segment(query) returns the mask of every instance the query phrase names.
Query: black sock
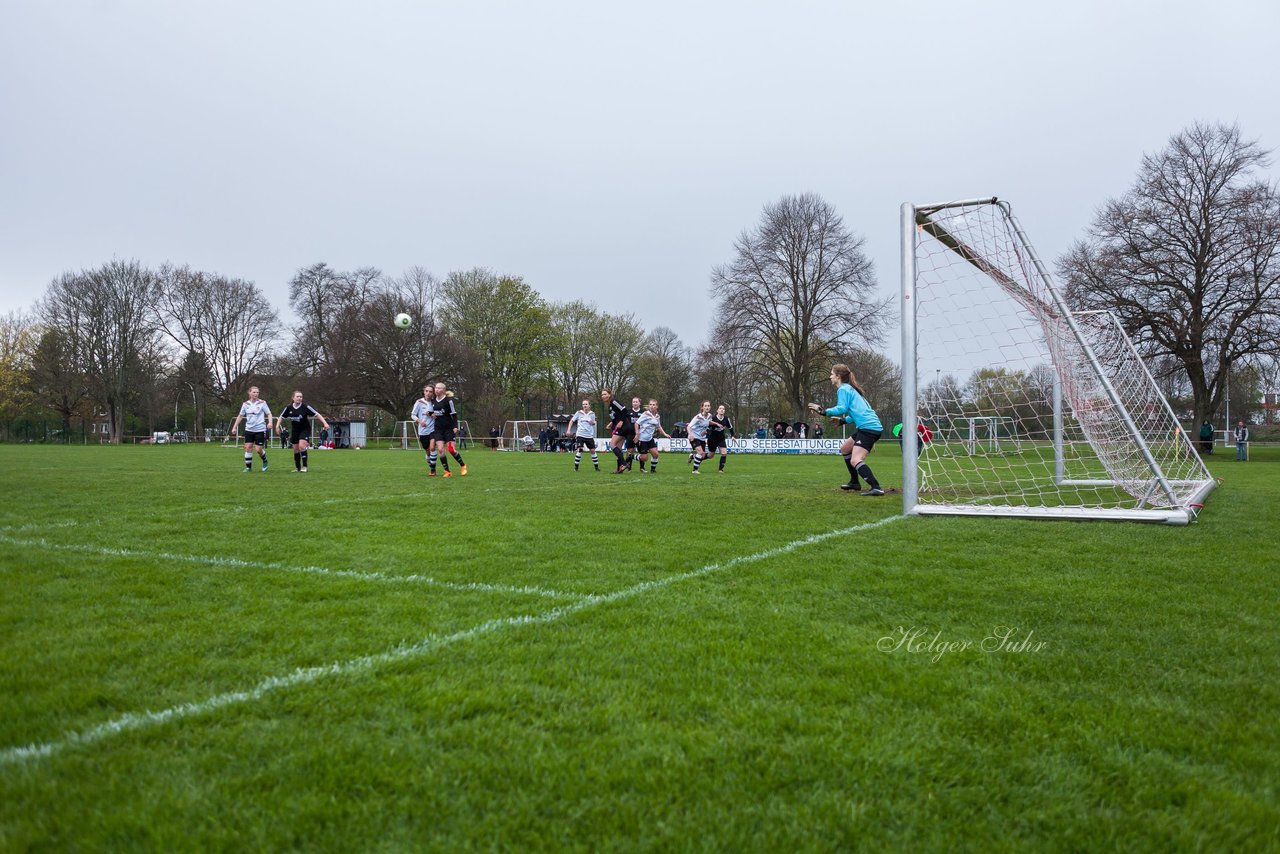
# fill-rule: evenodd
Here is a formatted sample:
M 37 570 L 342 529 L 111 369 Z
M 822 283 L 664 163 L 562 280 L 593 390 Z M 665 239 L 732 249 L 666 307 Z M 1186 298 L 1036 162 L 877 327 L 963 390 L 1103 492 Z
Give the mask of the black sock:
M 625 466 L 625 458 L 623 452 L 621 448 L 614 448 L 613 451 L 614 454 L 617 459 L 619 468 Z
M 302 456 L 301 452 L 295 451 L 294 453 L 295 469 L 300 469 L 302 464 Z
M 252 454 L 246 451 L 245 456 L 245 466 L 247 469 L 252 467 Z
M 879 489 L 880 485 L 870 469 L 864 461 L 857 466 L 857 471 L 873 489 Z
M 723 471 L 724 469 L 727 457 L 726 455 L 721 455 L 719 461 L 719 470 Z
M 301 460 L 303 468 L 307 467 L 308 457 L 308 451 L 304 449 L 301 453 Z
M 859 479 L 857 470 L 851 461 L 850 456 L 844 456 L 845 463 L 850 475 L 850 484 L 859 485 Z

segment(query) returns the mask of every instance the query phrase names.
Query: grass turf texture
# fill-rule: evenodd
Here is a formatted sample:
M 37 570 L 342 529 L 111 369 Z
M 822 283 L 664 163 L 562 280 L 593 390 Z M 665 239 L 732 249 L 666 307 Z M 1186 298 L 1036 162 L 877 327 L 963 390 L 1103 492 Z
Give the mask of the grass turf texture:
M 1280 669 L 1274 521 L 1280 508 L 1280 450 L 1256 449 L 1249 465 L 1215 454 L 1209 466 L 1224 482 L 1195 526 L 927 518 L 894 521 L 901 499 L 845 495 L 839 457 L 731 456 L 727 473 L 690 477 L 682 455 L 665 455 L 657 476 L 572 470 L 572 456 L 469 452 L 470 476 L 428 480 L 419 452 L 312 452 L 309 474 L 290 474 L 290 455 L 275 451 L 270 473 L 241 474 L 242 453 L 203 447 L 0 448 L 6 493 L 0 524 L 0 848 L 441 849 L 504 847 L 571 849 L 984 848 L 1265 849 L 1279 847 Z M 881 446 L 871 460 L 884 481 L 899 484 L 897 448 Z M 1023 650 L 979 648 L 1002 625 L 1031 643 Z M 803 544 L 806 537 L 884 520 L 883 525 Z

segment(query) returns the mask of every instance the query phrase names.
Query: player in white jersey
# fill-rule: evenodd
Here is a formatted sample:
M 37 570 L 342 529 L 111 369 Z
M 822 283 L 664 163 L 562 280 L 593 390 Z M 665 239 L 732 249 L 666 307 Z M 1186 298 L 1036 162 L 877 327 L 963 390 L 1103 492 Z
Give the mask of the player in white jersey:
M 428 384 L 423 387 L 423 397 L 416 401 L 411 412 L 411 419 L 415 425 L 420 446 L 424 452 L 424 458 L 429 466 L 428 476 L 436 477 L 436 469 L 435 456 L 433 452 L 433 439 L 435 431 L 434 402 L 434 385 Z
M 658 413 L 658 400 L 650 399 L 646 409 L 639 416 L 636 421 L 636 434 L 637 448 L 640 458 L 640 471 L 644 473 L 646 457 L 650 460 L 650 473 L 656 473 L 659 459 L 659 452 L 655 434 L 659 434 L 666 438 L 671 438 L 662 427 Z
M 700 474 L 699 468 L 704 458 L 710 455 L 706 447 L 707 434 L 712 421 L 710 400 L 702 401 L 700 412 L 688 421 L 687 427 L 690 445 L 693 451 L 693 474 Z
M 575 471 L 579 470 L 583 446 L 591 449 L 591 459 L 596 472 L 600 471 L 596 443 L 596 430 L 597 420 L 589 399 L 583 399 L 580 410 L 573 415 L 565 431 L 573 436 L 575 450 L 574 467 Z
M 244 472 L 250 472 L 252 468 L 252 454 L 255 447 L 261 460 L 264 474 L 268 469 L 268 461 L 265 450 L 273 416 L 267 403 L 259 398 L 259 388 L 255 386 L 249 389 L 249 399 L 243 403 L 231 429 L 232 436 L 237 435 L 241 420 L 245 420 Z

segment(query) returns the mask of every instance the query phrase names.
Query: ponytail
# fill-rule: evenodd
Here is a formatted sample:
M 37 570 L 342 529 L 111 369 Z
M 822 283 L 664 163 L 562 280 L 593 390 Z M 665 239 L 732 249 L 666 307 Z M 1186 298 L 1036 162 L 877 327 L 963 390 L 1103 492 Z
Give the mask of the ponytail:
M 833 366 L 832 371 L 839 377 L 841 382 L 849 385 L 855 389 L 859 394 L 865 397 L 865 394 L 857 382 L 856 378 L 848 366 L 842 363 L 838 363 Z

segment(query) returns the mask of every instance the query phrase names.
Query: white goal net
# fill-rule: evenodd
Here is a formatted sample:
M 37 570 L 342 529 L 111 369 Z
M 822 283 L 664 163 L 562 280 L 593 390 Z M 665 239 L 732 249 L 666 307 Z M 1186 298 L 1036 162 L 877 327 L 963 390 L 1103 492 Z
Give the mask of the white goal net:
M 903 434 L 912 436 L 920 419 L 934 429 L 931 443 L 903 443 L 905 512 L 1084 518 L 1144 519 L 1183 525 L 1194 517 L 1214 482 L 1128 336 L 1108 312 L 1071 312 L 1006 204 L 993 198 L 933 205 L 903 205 Z

